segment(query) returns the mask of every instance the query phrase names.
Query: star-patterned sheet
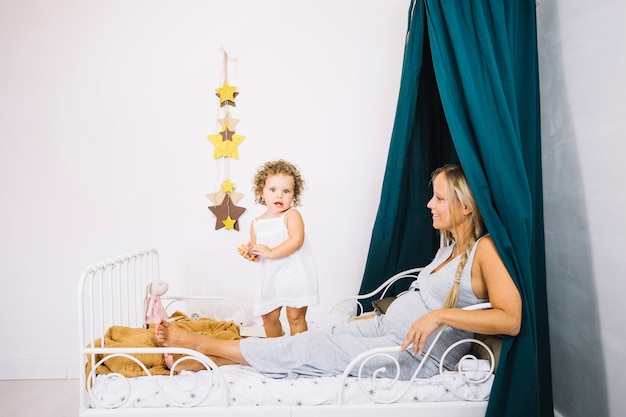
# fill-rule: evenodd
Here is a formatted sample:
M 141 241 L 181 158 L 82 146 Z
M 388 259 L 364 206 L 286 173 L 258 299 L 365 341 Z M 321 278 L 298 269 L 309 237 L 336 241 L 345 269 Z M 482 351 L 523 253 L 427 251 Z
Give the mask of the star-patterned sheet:
M 102 408 L 135 407 L 144 408 L 220 406 L 224 404 L 222 384 L 209 370 L 198 372 L 184 372 L 172 378 L 166 376 L 127 378 L 103 375 L 98 376 L 91 391 L 92 399 L 91 408 Z M 228 389 L 227 397 L 229 406 L 302 406 L 336 404 L 340 377 L 329 377 L 286 379 L 271 379 L 246 366 L 236 365 L 229 365 L 220 367 Z M 427 379 L 411 382 L 399 381 L 391 388 L 385 388 L 385 384 L 392 381 L 381 378 L 375 386 L 371 380 L 360 381 L 351 377 L 344 384 L 343 404 L 359 404 L 390 401 L 397 396 L 402 396 L 396 402 L 463 401 L 451 389 L 471 399 L 481 399 L 487 397 L 491 389 L 494 376 L 490 374 L 485 381 L 479 384 L 468 383 L 456 373 L 448 373 Z M 465 373 L 467 378 L 475 380 L 489 374 L 487 371 Z M 489 369 L 489 365 L 481 363 L 479 369 Z

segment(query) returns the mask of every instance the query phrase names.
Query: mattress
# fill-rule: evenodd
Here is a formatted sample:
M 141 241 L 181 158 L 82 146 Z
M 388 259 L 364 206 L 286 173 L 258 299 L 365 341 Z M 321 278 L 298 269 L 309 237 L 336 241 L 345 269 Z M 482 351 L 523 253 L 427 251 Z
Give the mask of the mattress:
M 339 385 L 343 384 L 343 404 L 367 404 L 374 403 L 440 401 L 481 401 L 489 396 L 494 376 L 488 372 L 489 364 L 480 360 L 477 371 L 447 372 L 428 379 L 419 379 L 412 382 L 379 378 L 374 380 L 349 377 L 342 383 L 341 376 L 291 379 L 276 379 L 267 377 L 245 365 L 230 365 L 219 367 L 227 384 L 227 401 L 230 406 L 297 406 L 337 404 Z M 224 393 L 221 380 L 210 371 L 189 372 L 184 371 L 177 375 L 127 378 L 117 375 L 98 375 L 90 392 L 93 408 L 111 408 L 128 407 L 145 408 L 222 406 Z M 471 383 L 482 378 L 487 380 L 477 384 Z

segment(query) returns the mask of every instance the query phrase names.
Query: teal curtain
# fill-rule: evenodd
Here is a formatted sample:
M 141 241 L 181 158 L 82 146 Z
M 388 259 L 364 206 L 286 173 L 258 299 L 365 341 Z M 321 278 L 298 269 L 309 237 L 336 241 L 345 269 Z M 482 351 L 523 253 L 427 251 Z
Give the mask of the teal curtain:
M 433 168 L 458 159 L 463 166 L 489 231 L 522 296 L 524 308 L 521 333 L 515 338 L 506 338 L 487 413 L 488 417 L 517 416 L 553 416 L 545 276 L 538 65 L 537 58 L 535 0 L 413 0 L 411 4 L 400 90 L 381 197 L 360 292 L 367 293 L 394 273 L 429 262 L 439 244 L 426 205 L 430 195 L 429 179 Z

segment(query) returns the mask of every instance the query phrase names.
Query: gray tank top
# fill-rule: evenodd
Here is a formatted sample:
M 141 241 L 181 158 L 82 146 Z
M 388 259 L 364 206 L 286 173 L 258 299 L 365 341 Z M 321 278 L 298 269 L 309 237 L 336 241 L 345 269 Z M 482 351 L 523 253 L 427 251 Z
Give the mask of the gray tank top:
M 436 268 L 449 258 L 456 243 L 439 250 L 432 262 L 421 271 L 417 279 L 411 286 L 411 290 L 419 290 L 426 305 L 429 310 L 434 310 L 442 307 L 442 305 L 449 291 L 452 287 L 461 256 L 456 257 L 438 271 L 433 273 Z M 461 274 L 458 295 L 457 307 L 461 308 L 483 302 L 488 300 L 478 299 L 474 294 L 471 283 L 471 272 L 477 246 L 482 236 L 473 246 Z

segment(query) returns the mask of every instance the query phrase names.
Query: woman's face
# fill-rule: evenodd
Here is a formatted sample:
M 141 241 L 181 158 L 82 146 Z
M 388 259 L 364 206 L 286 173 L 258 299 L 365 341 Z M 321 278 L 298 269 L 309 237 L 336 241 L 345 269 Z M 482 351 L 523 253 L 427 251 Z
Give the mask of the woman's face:
M 291 207 L 294 197 L 294 180 L 292 176 L 278 175 L 270 175 L 266 180 L 263 190 L 263 197 L 266 207 L 271 211 L 277 213 L 281 213 Z
M 448 230 L 453 232 L 454 223 L 452 218 L 451 207 L 452 204 L 456 205 L 455 210 L 456 222 L 457 226 L 465 219 L 463 207 L 456 198 L 452 201 L 448 201 L 447 195 L 448 185 L 444 173 L 437 175 L 433 181 L 433 196 L 428 202 L 427 207 L 431 210 L 433 223 L 433 227 L 438 230 Z

